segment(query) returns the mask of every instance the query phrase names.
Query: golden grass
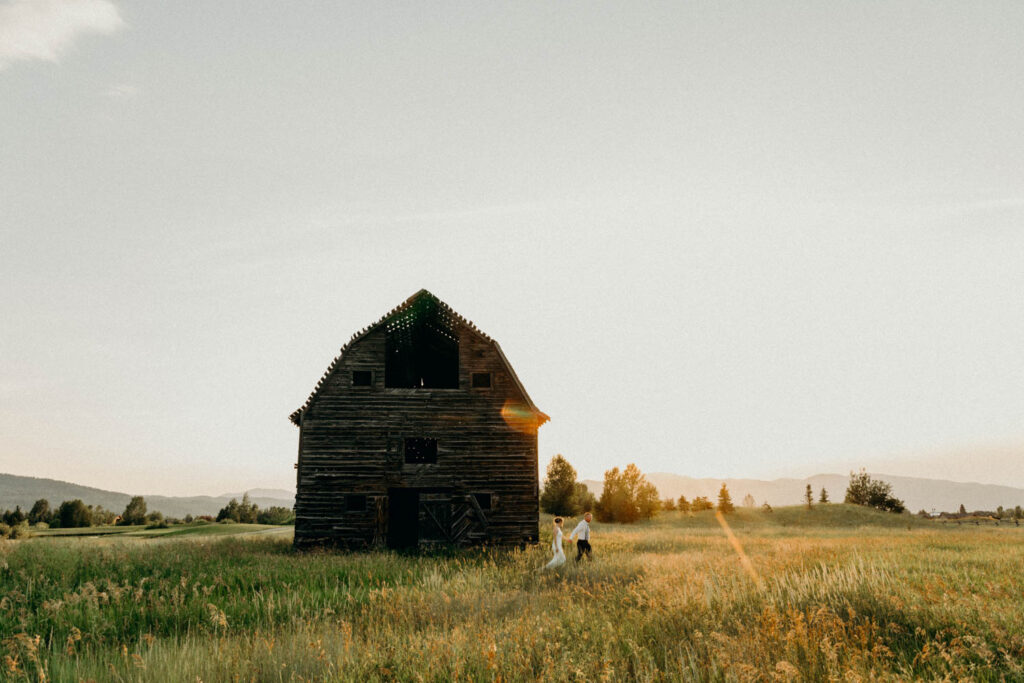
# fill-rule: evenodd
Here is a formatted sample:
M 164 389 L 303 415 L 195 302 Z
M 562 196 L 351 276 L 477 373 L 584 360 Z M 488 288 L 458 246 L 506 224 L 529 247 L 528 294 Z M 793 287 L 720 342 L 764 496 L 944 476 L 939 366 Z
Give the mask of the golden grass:
M 818 525 L 781 525 L 749 513 L 736 516 L 732 528 L 761 583 L 756 584 L 714 519 L 667 515 L 654 523 L 627 527 L 595 525 L 595 562 L 551 572 L 536 571 L 546 561 L 544 544 L 525 550 L 481 550 L 429 556 L 329 553 L 293 554 L 283 538 L 130 541 L 126 539 L 35 540 L 5 543 L 0 551 L 0 623 L 4 676 L 13 680 L 266 681 L 333 680 L 707 680 L 1024 680 L 1024 528 L 970 529 L 923 524 L 845 527 L 824 516 Z M 842 505 L 827 514 L 844 515 Z

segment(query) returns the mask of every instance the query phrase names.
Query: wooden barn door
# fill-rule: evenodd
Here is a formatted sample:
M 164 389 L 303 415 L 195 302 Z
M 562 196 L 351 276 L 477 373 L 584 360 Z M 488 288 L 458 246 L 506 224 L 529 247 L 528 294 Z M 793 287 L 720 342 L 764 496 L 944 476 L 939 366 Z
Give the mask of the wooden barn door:
M 388 547 L 395 549 L 402 549 L 415 548 L 419 541 L 419 492 L 414 489 L 388 489 L 388 526 L 387 541 Z

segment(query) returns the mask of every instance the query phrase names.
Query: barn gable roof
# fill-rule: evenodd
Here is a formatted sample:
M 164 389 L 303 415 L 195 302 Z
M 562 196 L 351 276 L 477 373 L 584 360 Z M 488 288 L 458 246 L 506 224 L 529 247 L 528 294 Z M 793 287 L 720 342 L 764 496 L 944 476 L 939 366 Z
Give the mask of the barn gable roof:
M 355 343 L 373 331 L 410 313 L 416 304 L 426 301 L 437 306 L 444 315 L 464 325 L 494 347 L 506 370 L 526 402 L 528 408 L 536 414 L 542 424 L 551 419 L 535 405 L 496 341 L 477 328 L 475 324 L 463 317 L 426 289 L 421 289 L 374 323 L 354 334 L 340 350 L 316 385 L 304 404 L 290 415 L 289 419 L 298 427 L 301 423 L 301 414 L 310 406 L 322 387 L 343 358 L 346 351 Z

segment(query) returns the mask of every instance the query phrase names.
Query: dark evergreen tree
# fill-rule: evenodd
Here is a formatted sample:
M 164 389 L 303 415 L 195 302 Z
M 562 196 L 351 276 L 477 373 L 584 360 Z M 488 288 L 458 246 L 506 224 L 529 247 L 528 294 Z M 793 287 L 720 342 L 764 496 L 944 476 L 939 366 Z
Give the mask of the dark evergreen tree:
M 733 512 L 735 508 L 731 500 L 731 497 L 725 483 L 723 483 L 718 494 L 718 501 L 717 510 L 725 514 Z

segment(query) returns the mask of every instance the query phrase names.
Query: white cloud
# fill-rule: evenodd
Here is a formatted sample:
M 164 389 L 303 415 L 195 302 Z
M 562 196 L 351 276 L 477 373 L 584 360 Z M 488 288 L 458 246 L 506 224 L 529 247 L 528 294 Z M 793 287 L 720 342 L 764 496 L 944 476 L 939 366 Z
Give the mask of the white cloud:
M 109 0 L 11 0 L 0 5 L 0 70 L 15 61 L 37 59 L 56 62 L 60 55 L 64 51 L 81 36 L 89 33 L 110 34 L 122 28 L 124 24 L 116 6 Z

